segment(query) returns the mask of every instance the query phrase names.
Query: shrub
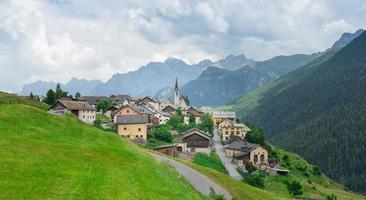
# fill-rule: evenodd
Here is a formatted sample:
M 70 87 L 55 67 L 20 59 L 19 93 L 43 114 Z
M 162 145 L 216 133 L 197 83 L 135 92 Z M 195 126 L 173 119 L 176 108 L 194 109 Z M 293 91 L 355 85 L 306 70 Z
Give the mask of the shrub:
M 249 174 L 247 175 L 243 175 L 243 182 L 244 182 L 255 187 L 261 188 L 263 189 L 265 185 L 264 178 L 257 174 Z
M 152 133 L 150 135 L 151 138 L 156 138 L 156 139 L 164 141 L 170 143 L 173 141 L 173 136 L 171 134 L 171 127 L 168 125 L 159 125 L 155 127 L 155 131 Z
M 321 174 L 320 168 L 317 166 L 313 166 L 313 174 L 317 176 L 320 176 Z
M 216 194 L 216 193 L 212 187 L 210 187 L 210 191 L 209 198 L 213 200 L 225 200 L 225 196 L 222 194 Z
M 337 200 L 337 196 L 333 194 L 329 195 L 325 198 L 328 200 Z
M 288 191 L 290 195 L 294 196 L 298 195 L 302 195 L 303 194 L 302 187 L 301 183 L 297 181 L 294 181 L 290 183 L 288 182 L 286 182 L 287 188 Z

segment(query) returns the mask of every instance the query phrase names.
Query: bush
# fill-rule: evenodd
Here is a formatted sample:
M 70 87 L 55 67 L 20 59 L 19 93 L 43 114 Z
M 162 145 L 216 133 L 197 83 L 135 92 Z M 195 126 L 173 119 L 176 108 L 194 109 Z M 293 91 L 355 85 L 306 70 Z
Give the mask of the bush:
M 288 182 L 286 182 L 287 188 L 288 191 L 290 195 L 294 196 L 298 195 L 302 195 L 303 194 L 302 187 L 301 183 L 297 181 L 294 181 L 290 183 Z
M 245 161 L 245 167 L 249 174 L 257 170 L 257 169 L 251 162 L 247 161 Z
M 173 141 L 173 137 L 171 133 L 172 128 L 168 125 L 158 125 L 155 127 L 155 131 L 152 133 L 151 133 L 149 137 L 152 138 L 156 138 L 156 139 L 170 143 Z
M 329 195 L 325 198 L 328 200 L 337 200 L 337 196 L 333 194 Z
M 263 189 L 265 185 L 265 183 L 264 178 L 257 174 L 249 174 L 247 175 L 243 175 L 243 182 L 244 182 L 255 187 L 261 188 Z
M 187 124 L 189 125 L 183 124 L 178 124 L 176 128 L 176 130 L 180 133 L 182 133 L 192 128 L 195 128 L 195 124 Z
M 209 188 L 210 190 L 209 198 L 213 200 L 225 200 L 225 196 L 222 194 L 217 194 L 212 187 Z
M 317 166 L 313 166 L 313 174 L 317 176 L 320 176 L 321 174 L 320 168 Z

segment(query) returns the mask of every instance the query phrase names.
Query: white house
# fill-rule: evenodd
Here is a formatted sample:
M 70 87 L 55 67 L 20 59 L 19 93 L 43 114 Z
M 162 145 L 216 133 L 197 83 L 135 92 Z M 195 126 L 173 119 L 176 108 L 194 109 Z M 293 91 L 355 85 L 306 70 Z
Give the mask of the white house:
M 64 115 L 66 113 L 71 113 L 78 117 L 80 120 L 88 124 L 93 124 L 96 118 L 96 112 L 95 108 L 85 101 L 64 100 L 58 100 L 54 105 L 50 107 L 48 112 L 54 114 L 60 115 Z

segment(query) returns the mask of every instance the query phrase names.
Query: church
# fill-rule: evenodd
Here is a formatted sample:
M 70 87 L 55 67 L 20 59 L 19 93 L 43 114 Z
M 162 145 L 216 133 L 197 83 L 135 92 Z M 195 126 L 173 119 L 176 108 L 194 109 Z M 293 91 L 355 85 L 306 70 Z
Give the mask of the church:
M 184 98 L 181 98 L 179 89 L 178 84 L 178 80 L 176 79 L 174 94 L 174 100 L 173 98 L 174 105 L 175 107 L 183 109 L 188 107 L 188 105 Z

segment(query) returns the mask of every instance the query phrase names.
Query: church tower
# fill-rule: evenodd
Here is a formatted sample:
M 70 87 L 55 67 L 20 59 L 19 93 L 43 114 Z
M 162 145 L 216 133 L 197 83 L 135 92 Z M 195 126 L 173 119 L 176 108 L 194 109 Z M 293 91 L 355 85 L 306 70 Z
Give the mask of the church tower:
M 174 100 L 174 105 L 177 107 L 181 106 L 180 105 L 180 94 L 178 84 L 177 77 L 176 79 L 175 87 Z

